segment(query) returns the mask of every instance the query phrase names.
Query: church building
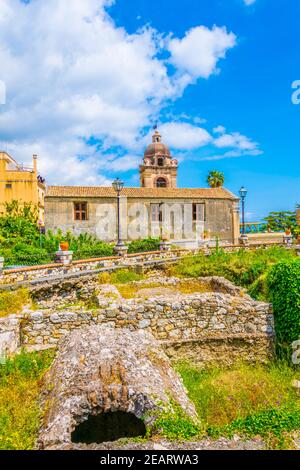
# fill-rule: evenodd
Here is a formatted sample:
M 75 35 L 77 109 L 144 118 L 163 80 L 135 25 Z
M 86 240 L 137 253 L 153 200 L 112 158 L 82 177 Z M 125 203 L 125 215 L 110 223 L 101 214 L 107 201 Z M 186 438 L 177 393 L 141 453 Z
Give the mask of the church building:
M 229 244 L 238 243 L 240 222 L 239 215 L 239 198 L 223 187 L 213 188 L 177 188 L 178 161 L 172 157 L 170 150 L 162 141 L 160 133 L 156 130 L 152 137 L 152 143 L 146 148 L 142 162 L 139 169 L 140 175 L 140 187 L 124 187 L 120 194 L 119 205 L 121 238 L 124 242 L 149 237 L 164 237 L 176 245 L 184 247 L 196 247 L 208 241 L 214 241 L 217 236 L 220 242 Z M 86 233 L 94 234 L 100 239 L 107 242 L 115 241 L 117 237 L 118 203 L 117 195 L 113 187 L 59 186 L 48 186 L 45 199 L 45 217 L 46 229 L 56 230 L 71 231 L 75 234 Z

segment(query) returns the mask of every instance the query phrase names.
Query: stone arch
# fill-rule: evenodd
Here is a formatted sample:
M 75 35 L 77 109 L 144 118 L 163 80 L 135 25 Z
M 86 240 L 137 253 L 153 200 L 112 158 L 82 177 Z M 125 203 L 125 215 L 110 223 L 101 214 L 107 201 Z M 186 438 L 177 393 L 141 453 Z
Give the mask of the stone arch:
M 161 176 L 157 178 L 155 182 L 155 187 L 160 188 L 167 188 L 168 186 L 168 181 L 166 177 L 161 177 Z
M 111 442 L 123 438 L 144 437 L 146 434 L 146 427 L 144 422 L 132 413 L 118 410 L 94 415 L 89 415 L 87 420 L 77 425 L 70 436 L 73 443 L 79 443 L 90 444 L 95 443 L 100 444 L 107 441 Z

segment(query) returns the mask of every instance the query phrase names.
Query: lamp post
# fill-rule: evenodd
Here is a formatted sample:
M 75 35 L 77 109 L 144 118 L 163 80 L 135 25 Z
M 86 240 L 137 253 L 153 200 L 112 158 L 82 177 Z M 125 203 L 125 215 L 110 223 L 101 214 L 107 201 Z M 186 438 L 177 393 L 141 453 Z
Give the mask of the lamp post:
M 114 249 L 116 253 L 120 256 L 124 255 L 127 251 L 127 247 L 123 242 L 121 239 L 121 235 L 120 216 L 120 201 L 121 193 L 124 187 L 124 182 L 117 178 L 112 184 L 113 188 L 115 191 L 117 195 L 117 243 Z
M 39 236 L 40 234 L 39 240 L 40 248 L 42 248 L 42 234 L 43 234 L 45 230 L 44 229 L 44 223 L 40 218 L 38 222 L 39 230 Z
M 242 187 L 240 188 L 239 194 L 241 199 L 242 205 L 242 234 L 240 237 L 240 243 L 244 245 L 246 245 L 248 241 L 248 238 L 245 231 L 245 200 L 248 192 L 246 188 Z

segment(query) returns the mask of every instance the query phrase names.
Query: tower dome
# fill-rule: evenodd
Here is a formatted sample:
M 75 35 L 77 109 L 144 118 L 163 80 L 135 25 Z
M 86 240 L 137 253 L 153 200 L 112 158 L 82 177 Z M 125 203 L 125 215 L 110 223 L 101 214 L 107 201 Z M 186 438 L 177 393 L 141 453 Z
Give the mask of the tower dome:
M 159 154 L 159 155 L 166 156 L 170 157 L 171 155 L 169 147 L 161 142 L 161 134 L 156 130 L 152 137 L 152 143 L 148 145 L 144 153 L 144 157 L 153 157 Z

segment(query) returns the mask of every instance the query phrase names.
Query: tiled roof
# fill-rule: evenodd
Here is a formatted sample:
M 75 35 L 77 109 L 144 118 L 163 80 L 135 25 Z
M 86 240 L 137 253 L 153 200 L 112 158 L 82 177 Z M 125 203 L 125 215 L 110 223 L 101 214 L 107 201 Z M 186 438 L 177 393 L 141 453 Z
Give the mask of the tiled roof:
M 131 198 L 159 198 L 163 199 L 168 198 L 189 198 L 222 199 L 227 199 L 234 200 L 239 198 L 224 188 L 149 188 L 127 187 L 122 190 L 122 195 Z M 101 187 L 63 186 L 48 186 L 47 188 L 46 197 L 69 197 L 73 198 L 106 197 L 116 197 L 116 193 L 112 187 Z

